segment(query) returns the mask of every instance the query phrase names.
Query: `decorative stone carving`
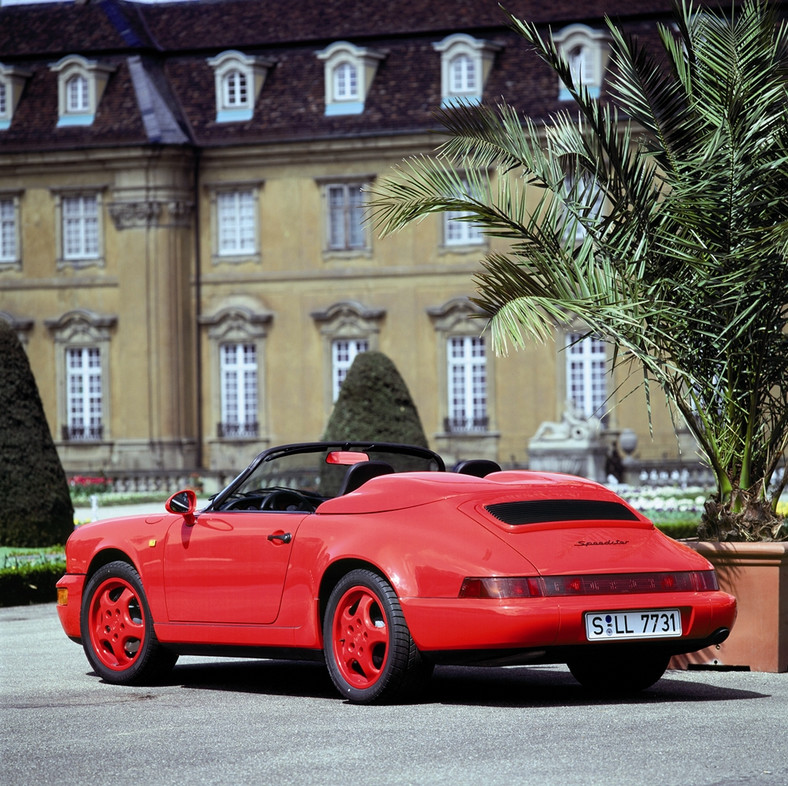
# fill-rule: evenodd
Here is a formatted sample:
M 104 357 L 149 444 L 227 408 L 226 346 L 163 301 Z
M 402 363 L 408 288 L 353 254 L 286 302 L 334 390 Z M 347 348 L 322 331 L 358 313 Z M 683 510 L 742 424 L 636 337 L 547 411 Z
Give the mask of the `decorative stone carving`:
M 545 421 L 541 424 L 528 444 L 529 466 L 531 470 L 577 475 L 601 482 L 606 480 L 605 465 L 609 449 L 603 437 L 604 428 L 600 420 L 594 417 L 586 419 L 579 414 L 571 402 L 567 402 L 560 422 Z
M 109 214 L 116 229 L 121 230 L 135 228 L 146 228 L 154 226 L 189 226 L 193 207 L 190 202 L 179 200 L 162 201 L 150 200 L 142 201 L 121 201 L 109 203 L 108 208 Z

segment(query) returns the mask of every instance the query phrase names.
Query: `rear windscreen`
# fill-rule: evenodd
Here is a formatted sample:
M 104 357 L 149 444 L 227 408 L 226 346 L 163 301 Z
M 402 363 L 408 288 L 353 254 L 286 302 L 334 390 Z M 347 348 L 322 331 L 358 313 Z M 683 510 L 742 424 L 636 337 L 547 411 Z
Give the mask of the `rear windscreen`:
M 537 500 L 508 502 L 489 505 L 485 508 L 492 516 L 509 525 L 520 525 L 549 522 L 582 521 L 639 521 L 638 517 L 623 504 L 613 501 L 562 499 L 554 500 Z

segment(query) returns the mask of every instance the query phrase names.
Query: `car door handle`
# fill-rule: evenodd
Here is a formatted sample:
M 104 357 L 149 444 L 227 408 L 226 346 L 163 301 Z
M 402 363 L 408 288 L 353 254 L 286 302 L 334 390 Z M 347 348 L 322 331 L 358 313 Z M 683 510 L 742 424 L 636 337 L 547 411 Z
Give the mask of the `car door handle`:
M 285 544 L 291 542 L 292 538 L 291 533 L 288 532 L 284 533 L 274 533 L 267 536 L 267 539 L 272 542 L 277 540 Z

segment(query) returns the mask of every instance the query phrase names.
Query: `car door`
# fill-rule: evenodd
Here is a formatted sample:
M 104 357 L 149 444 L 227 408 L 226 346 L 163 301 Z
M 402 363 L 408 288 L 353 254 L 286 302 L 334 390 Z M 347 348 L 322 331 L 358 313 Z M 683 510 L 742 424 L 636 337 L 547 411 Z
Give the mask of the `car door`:
M 164 583 L 169 620 L 175 622 L 251 625 L 273 623 L 277 617 L 294 537 L 300 523 L 307 514 L 302 512 L 218 511 L 201 513 L 195 517 L 191 526 L 185 519 L 172 525 L 167 536 L 164 564 Z

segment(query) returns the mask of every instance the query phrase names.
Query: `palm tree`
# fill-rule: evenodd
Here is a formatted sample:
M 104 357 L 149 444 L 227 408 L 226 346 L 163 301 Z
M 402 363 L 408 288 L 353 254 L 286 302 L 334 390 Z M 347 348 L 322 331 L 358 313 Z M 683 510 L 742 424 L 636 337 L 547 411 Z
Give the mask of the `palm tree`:
M 448 135 L 433 157 L 411 158 L 375 187 L 370 210 L 383 235 L 433 212 L 459 212 L 490 236 L 504 239 L 508 252 L 488 254 L 476 279 L 476 302 L 485 311 L 494 348 L 501 353 L 549 335 L 573 315 L 614 348 L 614 367 L 631 360 L 647 392 L 656 384 L 695 437 L 716 478 L 716 493 L 707 503 L 700 529 L 702 537 L 724 540 L 788 539 L 788 527 L 775 512 L 788 472 L 779 477 L 788 441 L 788 32 L 770 2 L 747 0 L 727 13 L 683 3 L 674 5 L 675 27 L 659 26 L 661 46 L 654 54 L 610 23 L 611 55 L 606 98 L 596 99 L 581 85 L 551 36 L 543 37 L 533 24 L 510 17 L 511 24 L 565 83 L 577 106 L 540 125 L 508 105 L 466 105 L 438 113 Z

